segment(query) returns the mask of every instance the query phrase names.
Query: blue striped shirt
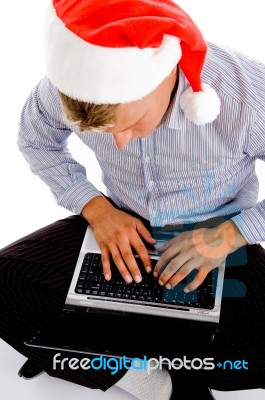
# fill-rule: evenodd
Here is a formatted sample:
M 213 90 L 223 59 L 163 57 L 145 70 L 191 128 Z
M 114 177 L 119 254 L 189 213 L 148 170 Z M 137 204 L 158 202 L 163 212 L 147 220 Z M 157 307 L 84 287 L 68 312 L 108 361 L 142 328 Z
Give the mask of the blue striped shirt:
M 78 128 L 64 118 L 58 93 L 45 76 L 32 91 L 23 108 L 19 125 L 18 144 L 33 173 L 38 175 L 50 188 L 58 204 L 78 215 L 86 203 L 94 197 L 102 194 L 86 177 L 86 169 L 72 158 L 67 146 L 69 134 L 75 133 L 87 147 L 94 151 L 102 171 L 102 181 L 106 187 L 107 193 L 119 207 L 134 211 L 150 221 L 152 226 L 163 226 L 167 224 L 195 223 L 216 216 L 224 216 L 238 212 L 232 219 L 249 244 L 265 241 L 265 200 L 257 203 L 259 185 L 255 170 L 255 159 L 265 160 L 265 90 L 265 66 L 259 62 L 234 50 L 223 48 L 208 42 L 208 52 L 202 75 L 202 81 L 207 83 L 215 89 L 221 101 L 221 112 L 215 122 L 201 126 L 196 126 L 185 117 L 179 106 L 179 96 L 189 84 L 180 70 L 178 90 L 162 120 L 151 136 L 130 141 L 123 150 L 117 149 L 111 133 L 79 132 Z

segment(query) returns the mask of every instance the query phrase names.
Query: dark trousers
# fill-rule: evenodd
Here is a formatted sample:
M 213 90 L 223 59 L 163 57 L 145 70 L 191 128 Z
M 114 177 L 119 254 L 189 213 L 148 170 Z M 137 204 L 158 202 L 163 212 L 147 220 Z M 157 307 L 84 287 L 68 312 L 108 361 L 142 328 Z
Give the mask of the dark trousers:
M 23 342 L 31 338 L 34 333 L 39 330 L 61 313 L 87 225 L 86 221 L 81 216 L 72 216 L 57 221 L 11 244 L 0 251 L 0 337 L 16 350 L 43 368 L 49 375 L 91 388 L 97 388 L 105 391 L 120 379 L 127 371 L 121 371 L 114 375 L 105 370 L 92 371 L 66 369 L 54 371 L 52 360 L 57 351 L 26 347 Z M 207 356 L 221 362 L 228 360 L 245 360 L 249 369 L 228 369 L 216 368 L 212 371 L 169 371 L 179 379 L 185 374 L 195 379 L 203 379 L 210 388 L 218 390 L 239 390 L 265 387 L 265 250 L 260 244 L 246 246 L 247 263 L 243 265 L 231 266 L 225 270 L 224 297 L 222 301 L 221 315 L 219 328 L 212 346 Z M 199 339 L 194 331 L 194 343 L 199 352 L 193 356 L 198 357 L 201 352 Z M 177 340 L 176 332 L 168 333 L 167 340 Z M 66 352 L 65 357 L 85 357 L 74 353 Z M 229 281 L 229 289 L 225 288 Z

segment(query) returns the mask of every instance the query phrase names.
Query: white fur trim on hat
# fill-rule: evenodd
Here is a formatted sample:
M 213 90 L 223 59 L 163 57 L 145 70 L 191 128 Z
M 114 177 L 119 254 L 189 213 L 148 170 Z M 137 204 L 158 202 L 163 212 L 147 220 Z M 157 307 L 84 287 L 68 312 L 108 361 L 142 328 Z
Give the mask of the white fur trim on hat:
M 159 48 L 150 48 L 140 49 L 136 47 L 110 48 L 94 45 L 85 41 L 69 30 L 57 15 L 53 7 L 49 5 L 46 14 L 45 26 L 46 30 L 46 48 L 47 74 L 53 85 L 68 96 L 80 100 L 97 104 L 106 104 L 125 103 L 140 99 L 155 89 L 170 73 L 177 64 L 181 57 L 180 39 L 166 34 L 162 44 Z
M 207 84 L 202 84 L 202 92 L 193 92 L 192 88 L 190 87 L 184 91 L 180 97 L 180 106 L 186 117 L 196 124 L 198 125 L 202 125 L 213 122 L 216 119 L 220 112 L 220 101 L 214 89 Z

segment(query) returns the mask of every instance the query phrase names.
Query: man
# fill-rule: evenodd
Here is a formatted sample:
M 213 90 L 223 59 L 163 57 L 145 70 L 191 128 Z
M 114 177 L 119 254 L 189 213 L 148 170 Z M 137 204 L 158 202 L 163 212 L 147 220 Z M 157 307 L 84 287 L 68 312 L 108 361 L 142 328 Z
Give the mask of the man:
M 238 53 L 205 42 L 199 30 L 189 16 L 172 1 L 120 0 L 98 2 L 90 0 L 74 1 L 54 0 L 48 10 L 46 17 L 47 47 L 47 74 L 32 92 L 23 109 L 19 133 L 19 146 L 32 170 L 49 185 L 58 203 L 81 217 L 73 217 L 56 223 L 2 250 L 0 271 L 7 290 L 1 290 L 4 323 L 1 337 L 51 375 L 105 390 L 119 380 L 120 387 L 132 392 L 134 378 L 138 383 L 144 376 L 120 373 L 114 379 L 101 373 L 88 376 L 76 375 L 66 371 L 55 374 L 50 365 L 52 353 L 40 351 L 31 352 L 22 345 L 24 339 L 48 322 L 53 313 L 58 313 L 66 295 L 74 265 L 87 223 L 91 225 L 102 253 L 103 270 L 106 280 L 111 279 L 110 257 L 127 283 L 141 281 L 141 273 L 133 255 L 133 249 L 138 253 L 146 271 L 157 277 L 159 284 L 172 288 L 193 270 L 198 270 L 195 278 L 184 290 L 193 291 L 201 284 L 209 272 L 238 249 L 246 245 L 248 259 L 246 265 L 226 269 L 226 277 L 244 283 L 247 296 L 223 298 L 220 328 L 213 349 L 213 354 L 236 358 L 245 351 L 251 370 L 227 374 L 217 371 L 214 376 L 194 380 L 194 386 L 185 388 L 187 396 L 199 395 L 210 396 L 207 386 L 222 390 L 264 387 L 264 279 L 264 250 L 258 243 L 265 240 L 264 201 L 256 205 L 258 187 L 254 167 L 256 158 L 264 159 L 264 66 Z M 148 221 L 153 226 L 196 223 L 210 220 L 215 217 L 224 217 L 216 227 L 199 227 L 195 231 L 184 232 L 161 248 L 162 255 L 152 273 L 146 245 L 155 241 L 144 222 Z M 108 199 L 86 178 L 85 169 L 73 159 L 67 148 L 67 138 L 73 132 L 95 152 L 103 173 L 103 180 L 108 192 Z M 169 398 L 172 387 L 164 370 L 164 397 Z M 18 336 L 11 333 L 11 327 L 23 323 L 22 333 Z M 20 291 L 12 296 L 11 276 Z M 162 394 L 155 391 L 150 397 L 154 399 Z M 142 391 L 137 397 L 146 398 Z M 33 322 L 36 315 L 42 316 Z

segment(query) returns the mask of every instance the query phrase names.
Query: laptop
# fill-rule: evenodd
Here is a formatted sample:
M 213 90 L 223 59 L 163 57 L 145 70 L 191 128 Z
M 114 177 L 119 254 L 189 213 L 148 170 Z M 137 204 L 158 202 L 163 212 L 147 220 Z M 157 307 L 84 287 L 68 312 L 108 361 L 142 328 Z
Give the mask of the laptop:
M 140 256 L 134 254 L 141 271 L 143 279 L 140 284 L 134 283 L 129 284 L 125 283 L 114 264 L 111 267 L 113 276 L 110 282 L 106 281 L 103 277 L 100 250 L 94 238 L 92 228 L 88 226 L 74 273 L 65 302 L 65 310 L 75 309 L 80 307 L 88 309 L 95 309 L 119 313 L 132 313 L 173 318 L 195 320 L 217 324 L 219 323 L 224 273 L 224 263 L 211 273 L 197 290 L 186 294 L 183 290 L 187 283 L 193 279 L 195 271 L 172 289 L 167 289 L 158 284 L 152 273 L 146 273 L 141 266 Z M 179 232 L 157 230 L 154 235 L 157 241 L 153 249 L 149 246 L 148 250 L 153 268 L 160 257 L 157 249 L 171 238 L 176 236 Z
M 224 278 L 225 262 L 210 272 L 202 285 L 196 291 L 185 293 L 182 289 L 193 279 L 195 272 L 191 272 L 186 278 L 172 289 L 167 289 L 159 285 L 152 273 L 147 273 L 143 270 L 139 256 L 135 253 L 135 258 L 141 270 L 143 279 L 141 283 L 125 283 L 114 264 L 112 266 L 112 281 L 106 281 L 102 272 L 101 253 L 90 226 L 88 225 L 62 312 L 61 316 L 46 328 L 36 333 L 33 338 L 24 343 L 29 346 L 87 354 L 102 355 L 114 357 L 122 357 L 126 354 L 127 358 L 144 357 L 166 356 L 172 355 L 172 342 L 166 339 L 172 330 L 178 339 L 179 347 L 175 352 L 187 354 L 188 350 L 182 343 L 195 343 L 198 354 L 198 339 L 202 348 L 211 344 L 217 330 L 220 316 L 222 293 Z M 153 268 L 160 256 L 158 248 L 182 231 L 163 228 L 154 228 L 153 235 L 157 241 L 156 245 L 148 249 Z M 150 340 L 150 336 L 158 338 L 154 347 Z M 121 334 L 126 336 L 125 344 L 121 339 Z M 194 333 L 197 337 L 194 342 Z

